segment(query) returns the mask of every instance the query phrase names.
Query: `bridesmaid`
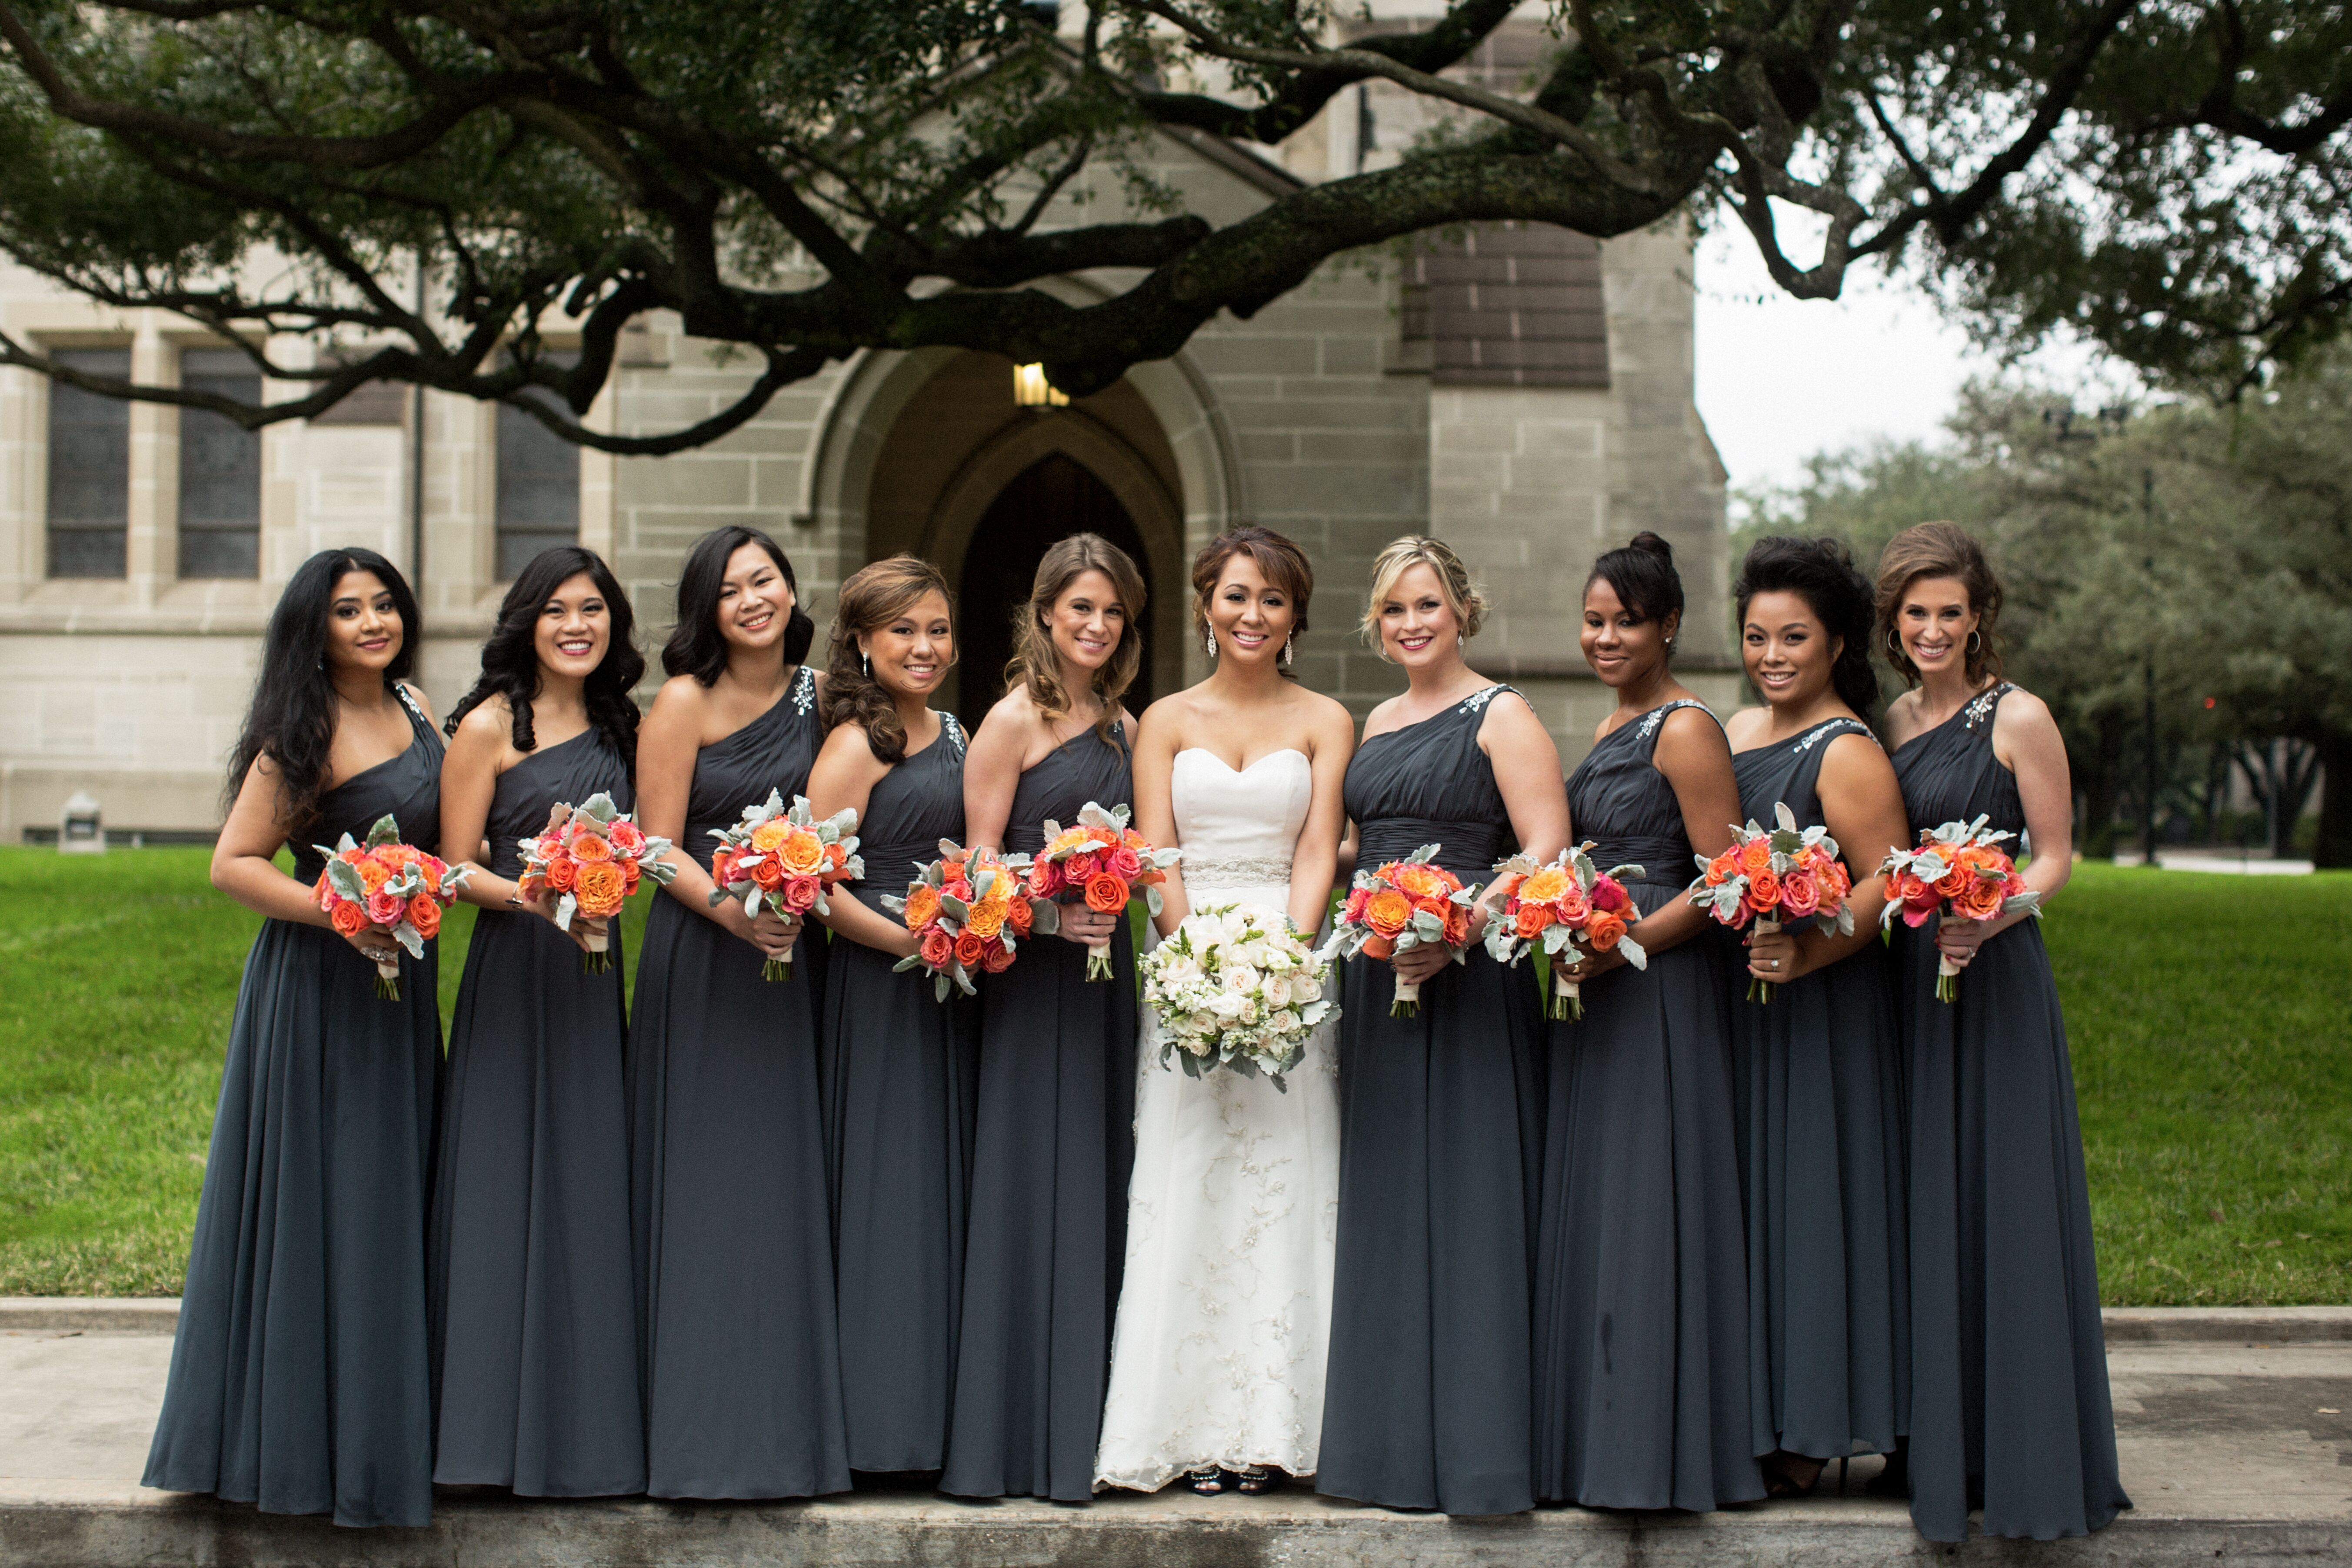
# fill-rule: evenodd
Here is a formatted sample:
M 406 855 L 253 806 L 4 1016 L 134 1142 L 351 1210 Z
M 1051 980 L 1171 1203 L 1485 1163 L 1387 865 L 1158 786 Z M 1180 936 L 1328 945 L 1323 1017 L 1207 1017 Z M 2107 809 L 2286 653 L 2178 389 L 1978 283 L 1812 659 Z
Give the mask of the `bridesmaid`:
M 1029 1495 L 1077 1502 L 1090 1498 L 1125 1241 L 1126 1199 L 1132 1161 L 1139 1002 L 1127 917 L 1071 903 L 1060 909 L 1060 936 L 1025 942 L 1012 967 L 988 980 L 983 994 L 977 1128 L 955 1395 L 942 1490 L 960 1496 Z M 1007 673 L 1008 689 L 974 737 L 965 768 L 965 814 L 971 845 L 1034 855 L 1046 817 L 1068 825 L 1089 800 L 1108 808 L 1131 803 L 1130 717 L 1120 704 L 1140 665 L 1144 583 L 1130 558 L 1097 535 L 1080 533 L 1049 546 L 1040 563 Z M 1116 972 L 1108 984 L 1086 981 L 1087 945 L 1108 938 Z
M 677 874 L 647 919 L 627 1061 L 635 1273 L 645 1347 L 641 1382 L 646 1425 L 647 1492 L 664 1498 L 751 1499 L 817 1495 L 849 1488 L 816 1054 L 823 947 L 769 910 L 752 921 L 735 899 L 709 903 L 711 836 L 772 792 L 803 793 L 822 739 L 819 679 L 802 662 L 814 637 L 785 553 L 763 532 L 735 525 L 706 533 L 690 551 L 678 582 L 677 626 L 662 654 L 667 679 L 640 730 L 636 784 L 644 831 L 671 839 Z M 791 981 L 762 981 L 764 958 L 794 954 Z
M 1908 1055 L 1912 1377 L 1909 1462 L 1913 1520 L 1923 1535 L 1942 1542 L 1965 1539 L 1969 1510 L 1981 1505 L 1985 1534 L 2050 1539 L 2103 1529 L 2128 1501 L 2118 1478 L 2087 1188 L 2061 1005 L 2037 922 L 2022 915 L 1896 930 L 1897 998 Z M 1881 557 L 1876 599 L 1884 651 L 1912 689 L 1891 704 L 1886 726 L 1909 821 L 1917 830 L 1989 814 L 1992 829 L 2029 835 L 2032 856 L 2021 873 L 2046 903 L 2070 879 L 2072 792 L 2063 740 L 2044 703 L 2002 679 L 1993 630 L 2002 594 L 1976 541 L 1954 524 L 1930 521 L 1896 535 Z M 1955 1003 L 1934 998 L 1938 952 L 1963 970 Z
M 1464 965 L 1451 966 L 1437 947 L 1413 948 L 1392 963 L 1361 957 L 1344 963 L 1339 1043 L 1340 1162 L 1333 1307 L 1317 1490 L 1381 1506 L 1482 1515 L 1524 1511 L 1537 1500 L 1529 1461 L 1530 1304 L 1543 1117 L 1542 1021 L 1532 979 L 1502 968 L 1477 944 L 1486 915 L 1475 914 Z M 1343 783 L 1352 840 L 1339 860 L 1367 869 L 1437 842 L 1437 862 L 1469 884 L 1486 880 L 1494 863 L 1520 848 L 1549 861 L 1566 845 L 1570 825 L 1556 746 L 1523 697 L 1468 668 L 1462 647 L 1478 631 L 1486 605 L 1455 552 L 1440 541 L 1406 535 L 1380 552 L 1362 626 L 1381 657 L 1405 668 L 1407 691 L 1372 710 Z M 1397 977 L 1423 983 L 1418 1017 L 1389 1016 Z
M 211 866 L 212 884 L 267 918 L 247 959 L 233 1021 L 166 1390 L 142 1484 L 165 1490 L 206 1492 L 278 1513 L 329 1513 L 342 1526 L 429 1524 L 432 1444 L 425 1288 L 425 1193 L 440 1046 L 435 946 L 400 961 L 399 1001 L 375 997 L 376 960 L 400 952 L 379 929 L 339 938 L 313 897 L 325 860 L 314 848 L 394 815 L 406 843 L 437 844 L 440 739 L 410 675 L 422 633 L 416 605 L 400 573 L 373 551 L 344 548 L 316 553 L 293 574 L 268 625 L 257 687 L 229 768 L 232 802 Z M 272 863 L 281 845 L 294 850 L 293 878 Z
M 641 1406 L 634 1371 L 640 1350 L 630 1248 L 625 1005 L 617 936 L 609 973 L 583 973 L 581 952 L 604 920 L 575 916 L 569 935 L 555 926 L 555 900 L 520 900 L 520 839 L 541 832 L 557 803 L 577 805 L 601 791 L 627 811 L 639 713 L 630 695 L 646 666 L 631 641 L 632 610 L 606 564 L 591 551 L 569 544 L 541 552 L 517 576 L 482 653 L 482 676 L 452 712 L 442 778 L 442 857 L 452 865 L 475 862 L 487 837 L 488 864 L 474 864 L 461 896 L 479 907 L 454 1016 L 436 1150 L 428 1262 L 437 1410 L 436 1482 L 504 1486 L 523 1496 L 634 1495 L 646 1486 Z
M 1584 589 L 1581 652 L 1618 700 L 1568 785 L 1570 810 L 1601 868 L 1629 861 L 1644 868 L 1626 884 L 1642 915 L 1630 931 L 1649 954 L 1647 970 L 1632 970 L 1619 949 L 1583 961 L 1583 1020 L 1551 1025 L 1552 1079 L 1538 1292 L 1536 1429 L 1538 1485 L 1546 1500 L 1597 1507 L 1706 1510 L 1765 1494 L 1751 1447 L 1745 1253 L 1727 1005 L 1730 947 L 1705 929 L 1708 917 L 1685 900 L 1695 848 L 1710 857 L 1727 847 L 1739 804 L 1728 746 L 1716 720 L 1669 668 L 1685 603 L 1668 542 L 1647 531 L 1596 560 Z
M 1748 945 L 1748 974 L 1772 988 L 1769 1005 L 1734 1002 L 1731 1017 L 1748 1209 L 1748 1337 L 1752 1445 L 1774 1496 L 1810 1491 L 1826 1460 L 1860 1452 L 1892 1453 L 1907 1423 L 1908 1339 L 1901 1077 L 1892 986 L 1876 924 L 1885 886 L 1874 868 L 1909 840 L 1901 795 L 1886 756 L 1864 721 L 1878 695 L 1869 653 L 1874 612 L 1871 586 L 1835 541 L 1766 538 L 1750 550 L 1735 589 L 1746 674 L 1767 705 L 1736 714 L 1727 726 L 1744 817 L 1769 826 L 1784 802 L 1802 826 L 1827 826 L 1852 878 L 1853 935 L 1811 928 L 1754 937 Z
M 949 588 L 937 567 L 904 554 L 865 567 L 842 585 L 833 623 L 824 713 L 831 730 L 810 776 L 809 799 L 820 818 L 847 807 L 857 810 L 865 880 L 830 901 L 833 934 L 819 1066 L 827 1122 L 844 1392 L 851 1468 L 869 1472 L 938 1471 L 943 1466 L 954 1371 L 976 1089 L 977 1011 L 957 992 L 939 1002 L 930 975 L 892 969 L 916 947 L 900 917 L 878 906 L 882 895 L 903 896 L 919 865 L 940 858 L 939 841 L 964 837 L 963 733 L 955 718 L 928 706 L 956 658 Z

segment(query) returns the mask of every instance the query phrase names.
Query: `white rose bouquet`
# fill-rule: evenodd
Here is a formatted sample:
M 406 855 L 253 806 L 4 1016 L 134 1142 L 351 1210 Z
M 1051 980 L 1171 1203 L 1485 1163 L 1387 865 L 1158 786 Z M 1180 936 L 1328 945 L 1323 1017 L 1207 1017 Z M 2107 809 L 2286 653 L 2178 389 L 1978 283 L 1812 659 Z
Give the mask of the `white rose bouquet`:
M 1178 1063 L 1193 1078 L 1221 1065 L 1247 1076 L 1265 1075 L 1281 1090 L 1284 1074 L 1297 1063 L 1311 1029 L 1339 1012 L 1325 996 L 1329 964 L 1278 915 L 1255 908 L 1226 904 L 1196 910 L 1141 962 L 1145 1001 L 1162 1030 L 1161 1066 Z

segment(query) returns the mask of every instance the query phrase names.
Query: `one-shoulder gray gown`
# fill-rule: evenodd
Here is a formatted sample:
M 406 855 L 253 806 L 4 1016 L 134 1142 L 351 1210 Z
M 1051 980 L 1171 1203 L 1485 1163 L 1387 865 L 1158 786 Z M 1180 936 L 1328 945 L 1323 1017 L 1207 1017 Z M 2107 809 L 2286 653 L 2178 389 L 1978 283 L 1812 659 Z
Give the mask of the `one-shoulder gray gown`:
M 268 920 L 251 949 L 234 1016 L 167 1385 L 142 1483 L 163 1490 L 205 1492 L 279 1513 L 330 1513 L 344 1526 L 424 1526 L 431 1521 L 432 1437 L 425 1269 L 426 1191 L 441 1047 L 434 943 L 421 960 L 401 957 L 398 1001 L 375 996 L 376 968 L 331 929 Z M 414 734 L 405 752 L 344 782 L 320 798 L 319 827 L 294 842 L 297 879 L 314 884 L 324 866 L 311 843 L 364 837 L 378 817 L 394 815 L 404 841 L 428 849 L 437 847 L 440 737 L 403 691 Z
M 866 1471 L 937 1470 L 944 1464 L 958 1338 L 977 1088 L 978 1008 L 957 989 L 938 1001 L 933 978 L 918 969 L 894 973 L 895 957 L 837 934 L 833 938 L 820 1066 L 827 1115 L 844 1389 L 851 1468 Z M 871 790 L 860 830 L 866 878 L 850 893 L 895 921 L 879 898 L 903 895 L 918 867 L 939 858 L 940 839 L 963 839 L 962 731 L 952 714 L 941 714 L 939 739 L 890 769 Z
M 1769 1004 L 1730 1003 L 1748 1215 L 1749 1356 L 1753 1449 L 1759 1457 L 1778 1449 L 1824 1459 L 1859 1452 L 1888 1452 L 1908 1426 L 1908 1319 L 1900 1049 L 1888 954 L 1877 941 L 1831 967 L 1773 987 Z M 1784 802 L 1802 827 L 1823 825 L 1817 779 L 1830 743 L 1849 733 L 1878 743 L 1865 724 L 1843 717 L 1733 757 L 1746 817 L 1769 826 Z M 1849 872 L 1859 881 L 1876 869 L 1858 846 L 1843 846 Z M 1745 990 L 1745 973 L 1735 973 L 1736 996 Z
M 1024 1495 L 1076 1502 L 1090 1499 L 1126 1239 L 1127 1193 L 1133 1162 L 1138 1001 L 1130 931 L 1122 920 L 1110 945 L 1115 972 L 1109 982 L 1086 981 L 1087 950 L 1055 936 L 1024 943 L 1013 966 L 982 983 L 979 1092 L 955 1392 L 942 1491 L 967 1497 Z M 1048 816 L 1068 826 L 1089 800 L 1108 808 L 1131 802 L 1131 766 L 1123 723 L 1110 743 L 1085 731 L 1020 775 L 1005 833 L 1007 852 L 1035 854 Z
M 429 1259 L 436 1406 L 436 1482 L 498 1485 L 530 1497 L 628 1495 L 646 1489 L 643 1421 L 636 1372 L 640 1349 L 630 1231 L 624 968 L 616 920 L 610 972 L 587 974 L 577 944 L 535 913 L 486 909 L 478 915 L 455 1009 L 436 1143 Z M 607 793 L 625 810 L 631 803 L 629 765 L 600 731 L 533 751 L 498 779 L 487 825 L 493 872 L 511 879 L 521 874 L 520 839 L 543 830 L 552 806 Z
M 1972 1501 L 1981 1496 L 1985 1534 L 2052 1539 L 2100 1530 L 2130 1503 L 2119 1482 L 2084 1165 L 2063 1013 L 2038 922 L 2026 920 L 1979 946 L 1951 1004 L 1937 1001 L 1934 927 L 1896 927 L 1897 1004 L 1908 1053 L 1912 1375 L 1909 1467 L 1914 1523 L 1930 1541 L 1963 1541 Z M 1914 832 L 1988 814 L 1990 828 L 2021 834 L 2026 825 L 2015 775 L 1995 756 L 1991 733 L 2004 683 L 1895 752 L 1894 763 Z
M 648 1493 L 660 1498 L 753 1499 L 808 1496 L 849 1489 L 816 1038 L 826 953 L 814 921 L 804 930 L 789 982 L 764 982 L 760 951 L 667 894 L 657 900 L 646 926 L 627 1059 L 635 1271 L 646 1347 L 641 1384 L 646 1409 Z M 823 734 L 813 674 L 805 666 L 770 711 L 699 752 L 690 787 L 683 847 L 707 868 L 716 841 L 709 833 L 736 823 L 744 805 L 804 791 Z
M 1391 1017 L 1395 973 L 1388 963 L 1360 956 L 1343 963 L 1339 1050 L 1341 1150 L 1332 1321 L 1317 1490 L 1368 1503 L 1475 1515 L 1524 1511 L 1536 1502 L 1530 1448 L 1530 1313 L 1544 1110 L 1541 1005 L 1528 972 L 1507 970 L 1477 945 L 1423 984 L 1418 1017 Z M 1436 842 L 1439 863 L 1468 885 L 1487 880 L 1494 863 L 1517 848 L 1498 784 L 1476 738 L 1487 702 L 1511 688 L 1495 685 L 1433 718 L 1367 740 L 1350 760 L 1344 788 L 1348 815 L 1359 826 L 1358 867 L 1369 870 Z
M 1597 1507 L 1705 1510 L 1765 1495 L 1750 1437 L 1746 1261 L 1727 1018 L 1728 944 L 1706 931 L 1680 946 L 1650 956 L 1646 971 L 1622 966 L 1583 985 L 1584 1018 L 1550 1025 L 1553 1063 L 1537 1300 L 1536 1434 L 1539 1487 L 1544 1499 Z M 1642 865 L 1627 888 L 1645 916 L 1685 894 L 1695 861 L 1675 791 L 1653 761 L 1657 734 L 1672 710 L 1702 706 L 1685 700 L 1655 709 L 1601 739 L 1568 782 L 1573 835 L 1597 842 L 1596 863 Z

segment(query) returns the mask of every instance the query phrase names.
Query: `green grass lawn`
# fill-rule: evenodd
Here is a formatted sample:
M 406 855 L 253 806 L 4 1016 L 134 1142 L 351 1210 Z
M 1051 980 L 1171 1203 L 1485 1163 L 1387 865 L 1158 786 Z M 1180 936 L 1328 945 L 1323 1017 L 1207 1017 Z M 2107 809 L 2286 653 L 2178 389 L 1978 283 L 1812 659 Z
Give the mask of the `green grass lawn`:
M 2069 1016 L 2106 1301 L 2136 1304 L 2352 1301 L 2352 877 L 2245 878 L 2090 866 L 2053 906 L 2046 927 Z M 178 1289 L 238 973 L 258 920 L 205 886 L 204 850 L 147 849 L 83 860 L 43 849 L 0 847 L 0 1294 L 171 1294 Z M 453 1003 L 473 912 L 461 905 L 445 922 L 441 964 L 443 1014 Z M 641 894 L 627 915 L 632 961 L 649 897 Z

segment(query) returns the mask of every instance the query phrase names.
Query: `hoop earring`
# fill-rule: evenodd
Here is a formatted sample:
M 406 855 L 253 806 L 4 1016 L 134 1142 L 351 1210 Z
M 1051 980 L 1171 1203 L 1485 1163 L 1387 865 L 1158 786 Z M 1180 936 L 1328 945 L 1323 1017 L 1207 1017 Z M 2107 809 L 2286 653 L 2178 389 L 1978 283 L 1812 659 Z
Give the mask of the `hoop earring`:
M 1294 658 L 1295 633 L 1286 634 L 1285 646 L 1281 655 L 1281 664 L 1286 667 L 1291 666 Z
M 1218 644 L 1213 627 L 1206 627 L 1204 631 L 1204 651 L 1213 661 L 1218 656 Z
M 1967 647 L 1967 654 L 1972 658 L 1981 651 L 1982 638 L 1979 631 L 1972 629 Z

